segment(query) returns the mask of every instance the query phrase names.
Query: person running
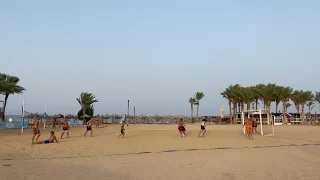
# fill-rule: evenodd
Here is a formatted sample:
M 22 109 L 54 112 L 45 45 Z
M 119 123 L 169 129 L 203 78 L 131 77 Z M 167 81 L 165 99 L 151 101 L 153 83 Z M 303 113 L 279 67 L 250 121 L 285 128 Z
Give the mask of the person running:
M 68 120 L 66 118 L 64 121 L 63 129 L 62 127 L 63 131 L 61 135 L 61 140 L 63 136 L 66 132 L 67 134 L 67 138 L 69 138 L 69 130 L 70 128 L 68 124 Z
M 99 118 L 97 118 L 96 121 L 96 129 L 99 129 L 100 125 L 99 124 Z
M 125 133 L 124 131 L 125 131 L 124 127 L 125 123 L 124 119 L 121 123 L 121 127 L 120 134 L 118 137 L 119 138 L 121 136 L 123 136 L 124 139 Z
M 39 125 L 40 121 L 39 123 L 39 117 L 35 116 L 35 119 L 33 123 L 33 134 L 32 143 L 33 143 L 36 136 L 37 136 L 36 140 L 37 142 L 41 134 L 39 129 Z
M 47 140 L 39 141 L 31 143 L 34 144 L 44 144 L 55 143 L 53 142 L 59 143 L 55 135 L 54 136 L 54 131 L 51 131 L 50 134 L 50 138 Z
M 88 132 L 89 130 L 90 132 L 91 138 L 92 136 L 92 132 L 93 134 L 92 129 L 92 123 L 91 118 L 87 123 L 86 131 L 84 135 L 84 138 Z
M 186 132 L 185 126 L 183 122 L 183 121 L 182 117 L 180 120 L 179 118 L 178 125 L 178 129 L 180 133 L 181 137 L 185 137 L 186 135 L 185 130 Z
M 201 124 L 200 128 L 201 128 L 199 133 L 198 136 L 199 137 L 200 137 L 202 133 L 202 136 L 205 136 L 206 131 L 206 127 L 207 121 L 206 117 L 202 120 Z
M 246 114 L 244 121 L 244 126 L 246 131 L 246 135 L 247 134 L 249 139 L 253 139 L 252 132 L 252 120 L 248 118 L 248 117 Z

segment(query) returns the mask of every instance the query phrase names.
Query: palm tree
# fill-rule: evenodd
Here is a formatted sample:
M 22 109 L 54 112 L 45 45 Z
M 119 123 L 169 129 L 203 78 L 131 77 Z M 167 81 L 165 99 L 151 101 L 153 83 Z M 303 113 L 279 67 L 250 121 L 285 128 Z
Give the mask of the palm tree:
M 233 105 L 233 115 L 234 115 L 233 119 L 233 123 L 236 123 L 238 118 L 238 111 L 239 113 L 238 109 L 240 109 L 241 94 L 240 93 L 241 86 L 238 84 L 230 86 L 231 92 L 231 97 Z
M 270 84 L 264 85 L 265 84 L 260 84 L 256 86 L 256 94 L 257 92 L 260 96 L 264 104 L 265 108 L 266 109 L 268 110 L 267 113 L 268 125 L 270 122 L 270 116 L 271 116 L 270 112 L 272 100 L 273 101 L 275 100 L 276 84 L 268 83 Z
M 314 100 L 320 104 L 320 92 L 315 92 L 314 99 Z
M 190 117 L 190 123 L 194 122 L 193 121 L 193 105 L 197 102 L 195 98 L 191 97 L 189 99 L 190 106 L 191 110 L 190 108 L 191 112 Z
M 277 86 L 275 87 L 274 100 L 276 104 L 276 113 L 280 112 L 279 111 L 279 105 L 282 99 L 282 92 L 284 88 L 283 86 Z
M 308 113 L 310 117 L 311 120 L 311 112 L 314 107 L 314 101 L 310 101 L 306 103 L 306 104 L 308 108 Z
M 232 94 L 231 90 L 232 86 L 229 86 L 229 87 L 225 89 L 226 90 L 221 93 L 221 94 L 223 97 L 224 98 L 228 100 L 229 110 L 229 120 L 231 124 L 232 122 Z
M 25 88 L 22 87 L 18 85 L 18 84 L 20 80 L 18 77 L 9 75 L 7 74 L 0 73 L 0 94 L 4 95 L 5 96 L 4 103 L 1 114 L 4 121 L 5 117 L 5 112 L 9 95 L 19 94 L 23 93 L 24 90 L 25 92 Z
M 302 96 L 303 92 L 302 90 L 295 90 L 292 94 L 291 99 L 295 105 L 295 107 L 297 111 L 298 115 L 300 112 L 301 96 Z
M 194 96 L 194 97 L 196 101 L 195 105 L 197 105 L 197 113 L 196 111 L 197 115 L 196 113 L 198 119 L 199 106 L 201 98 L 202 100 L 205 95 L 203 92 L 197 92 Z
M 85 92 L 83 92 L 81 93 L 79 98 L 76 98 L 78 102 L 81 106 L 83 113 L 84 116 L 86 113 L 86 109 L 90 107 L 93 103 L 99 102 L 97 98 L 96 100 L 95 97 L 92 93 Z
M 307 103 L 308 102 L 313 101 L 314 99 L 314 94 L 313 96 L 312 91 L 303 91 L 301 98 L 301 104 L 302 120 L 304 124 L 305 120 L 305 111 L 304 113 L 305 106 Z
M 283 105 L 283 116 L 285 120 L 284 121 L 285 125 L 287 122 L 287 117 L 285 113 L 287 112 L 287 110 L 291 105 L 291 104 L 287 102 L 289 101 L 292 95 L 293 91 L 294 90 L 290 87 L 282 87 L 280 93 L 281 101 Z

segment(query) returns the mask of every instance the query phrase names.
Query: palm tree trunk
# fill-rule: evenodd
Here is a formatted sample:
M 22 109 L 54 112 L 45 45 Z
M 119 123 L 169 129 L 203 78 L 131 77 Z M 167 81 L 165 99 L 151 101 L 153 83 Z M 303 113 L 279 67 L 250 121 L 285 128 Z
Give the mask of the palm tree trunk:
M 278 113 L 278 107 L 280 102 L 278 100 L 276 103 L 276 113 Z
M 229 101 L 229 120 L 231 124 L 232 122 L 232 107 L 230 99 Z
M 251 103 L 249 101 L 247 104 L 247 110 L 248 112 L 251 108 Z
M 267 114 L 267 124 L 269 125 L 271 121 L 271 119 L 272 117 L 270 113 L 271 113 L 270 109 L 271 105 L 269 103 L 266 105 L 266 109 L 268 109 Z
M 237 119 L 237 103 L 233 103 L 233 111 L 234 113 L 233 116 L 234 114 L 233 123 L 236 123 Z
M 283 124 L 287 124 L 286 110 L 286 102 L 284 101 L 282 101 L 283 105 Z
M 191 107 L 190 106 L 191 110 L 190 108 L 191 111 L 190 116 L 190 123 L 192 123 L 193 113 L 193 105 L 194 104 L 190 103 Z
M 259 109 L 258 108 L 258 99 L 256 99 L 255 102 L 255 110 Z
M 198 118 L 199 106 L 199 104 L 197 104 L 197 111 L 196 109 L 197 113 L 196 111 L 197 116 L 197 120 Z
M 244 104 L 245 103 L 241 102 L 240 110 L 241 114 L 244 110 Z
M 5 121 L 5 114 L 7 103 L 7 102 L 9 95 L 7 92 L 5 95 L 5 99 L 2 112 L 2 120 Z
M 304 104 L 302 104 L 301 114 L 302 118 L 301 116 L 302 122 L 303 123 L 305 123 L 305 119 L 304 108 Z

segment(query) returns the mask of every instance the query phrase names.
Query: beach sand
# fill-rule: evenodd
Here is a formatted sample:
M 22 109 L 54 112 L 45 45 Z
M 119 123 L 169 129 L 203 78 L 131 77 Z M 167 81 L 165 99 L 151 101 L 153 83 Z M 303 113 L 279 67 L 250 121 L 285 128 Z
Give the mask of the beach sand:
M 320 127 L 307 125 L 275 126 L 275 136 L 271 137 L 256 135 L 253 140 L 249 140 L 243 135 L 241 125 L 207 125 L 207 137 L 197 137 L 199 124 L 187 125 L 187 137 L 181 138 L 177 129 L 177 125 L 144 125 L 139 124 L 126 126 L 126 138 L 117 138 L 120 132 L 120 125 L 109 125 L 105 128 L 97 129 L 93 128 L 93 137 L 83 137 L 85 127 L 70 128 L 70 138 L 60 140 L 61 130 L 54 130 L 61 143 L 49 144 L 31 145 L 32 131 L 28 128 L 23 135 L 18 135 L 19 129 L 6 129 L 0 130 L 0 179 L 5 180 L 13 179 L 52 180 L 60 179 L 95 180 L 121 179 L 130 180 L 146 180 L 157 179 L 161 180 L 180 179 L 202 180 L 217 179 L 231 180 L 236 179 L 277 179 L 282 180 L 303 179 L 318 180 L 320 176 Z M 42 130 L 42 134 L 39 140 L 44 140 L 49 138 L 50 129 Z

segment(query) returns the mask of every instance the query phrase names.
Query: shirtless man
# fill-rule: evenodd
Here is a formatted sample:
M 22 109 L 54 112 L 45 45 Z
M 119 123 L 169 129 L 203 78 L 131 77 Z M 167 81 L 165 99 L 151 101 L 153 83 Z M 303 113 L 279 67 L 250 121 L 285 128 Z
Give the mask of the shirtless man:
M 248 117 L 246 114 L 244 121 L 244 126 L 246 130 L 246 134 L 247 134 L 249 139 L 253 139 L 252 132 L 252 120 L 248 118 Z
M 52 129 L 56 129 L 56 127 L 57 121 L 55 117 L 53 119 L 52 125 Z
M 35 136 L 37 136 L 36 140 L 37 142 L 41 134 L 39 128 L 39 117 L 35 116 L 35 119 L 33 123 L 33 135 L 34 133 L 32 140 L 32 144 L 34 141 Z
M 84 135 L 84 138 L 88 132 L 89 130 L 90 132 L 91 138 L 92 136 L 92 132 L 93 134 L 92 129 L 92 123 L 91 118 L 87 123 L 86 131 Z
M 59 143 L 55 135 L 54 136 L 54 131 L 51 131 L 50 136 L 51 137 L 47 140 L 39 141 L 31 143 L 34 144 L 44 144 L 55 143 L 53 142 Z
M 182 117 L 180 120 L 179 118 L 178 125 L 178 129 L 180 133 L 181 137 L 185 137 L 186 135 L 185 130 L 186 132 L 185 126 L 183 122 L 183 121 Z
M 201 127 L 201 129 L 198 135 L 198 137 L 200 137 L 202 133 L 202 136 L 204 136 L 206 132 L 206 128 L 205 130 L 207 122 L 206 118 L 204 118 L 201 123 L 200 129 Z
M 120 136 L 119 134 L 118 138 L 121 136 L 123 136 L 123 139 L 125 134 L 124 129 L 125 131 L 124 126 L 125 122 L 124 119 L 121 123 L 121 127 Z
M 66 134 L 67 132 L 67 138 L 69 138 L 69 131 L 70 127 L 69 127 L 67 119 L 64 120 L 63 131 L 61 135 L 61 140 L 65 132 Z
M 253 116 L 252 118 L 252 122 L 253 134 L 257 133 L 256 128 L 257 130 L 257 122 L 255 118 Z
M 100 125 L 99 127 L 99 119 L 97 117 L 96 122 L 96 129 L 99 129 Z

